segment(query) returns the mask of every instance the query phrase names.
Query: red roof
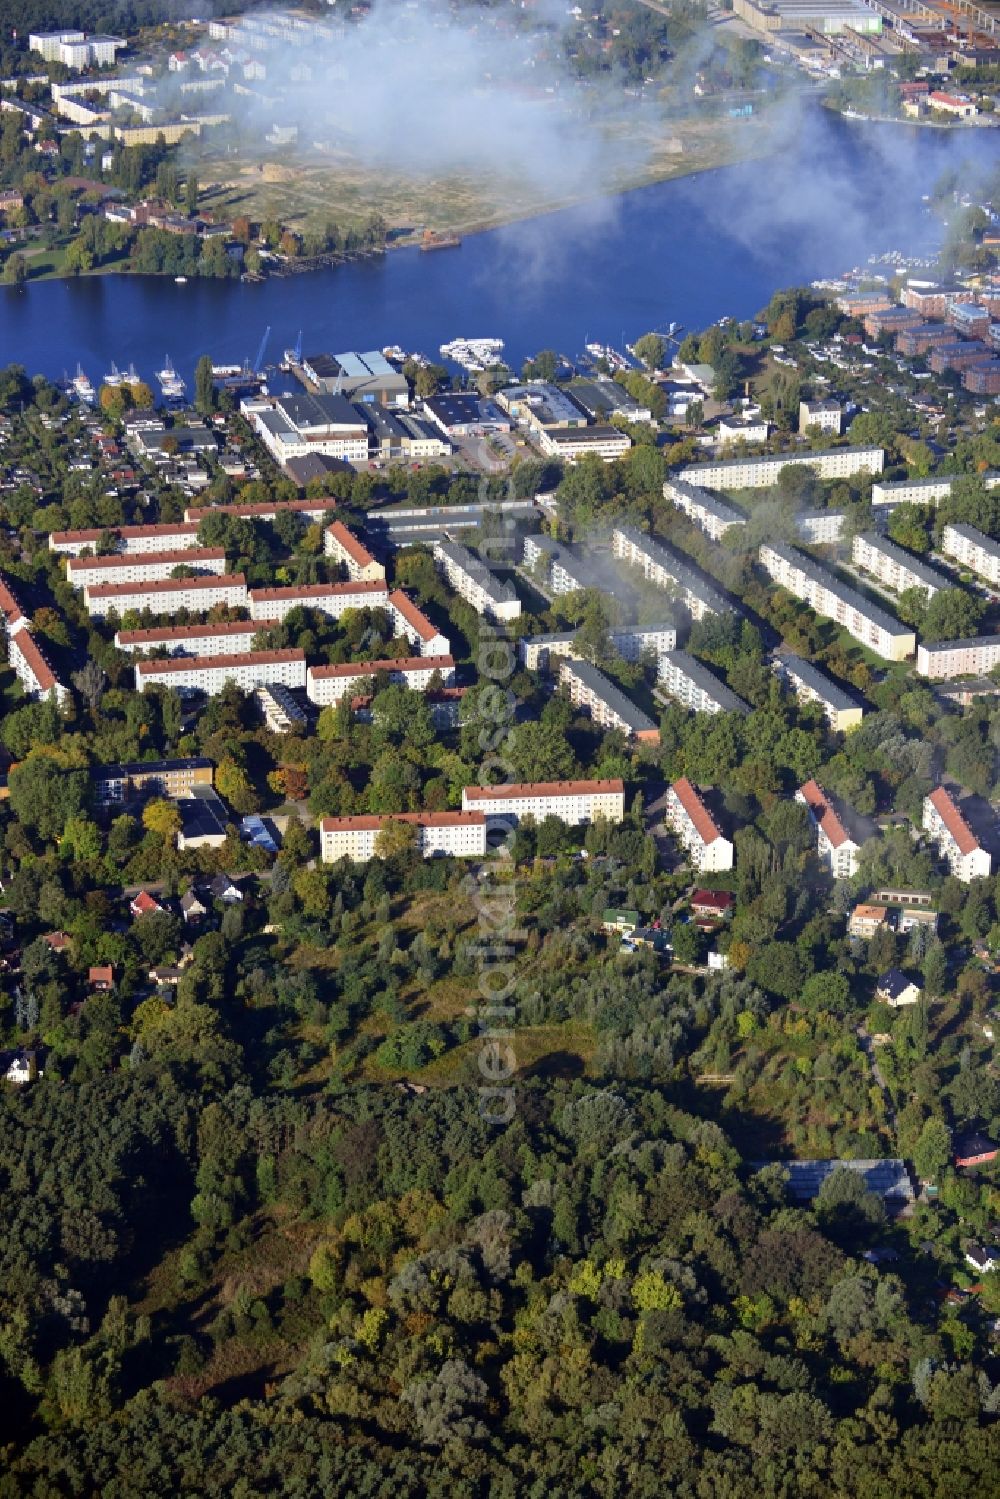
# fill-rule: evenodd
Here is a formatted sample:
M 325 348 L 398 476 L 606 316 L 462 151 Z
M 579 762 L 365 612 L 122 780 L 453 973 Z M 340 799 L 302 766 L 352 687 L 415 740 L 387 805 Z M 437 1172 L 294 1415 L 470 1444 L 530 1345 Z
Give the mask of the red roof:
M 832 807 L 826 794 L 815 780 L 810 780 L 800 788 L 800 794 L 830 843 L 836 849 L 849 840 L 848 831 Z
M 245 588 L 246 581 L 244 573 L 236 574 L 206 575 L 177 579 L 154 580 L 134 583 L 114 583 L 94 585 L 87 585 L 86 591 L 89 598 L 99 598 L 151 593 L 158 594 L 216 587 Z
M 422 612 L 402 590 L 395 590 L 389 597 L 389 602 L 422 639 L 429 640 L 439 633 Z
M 149 914 L 163 909 L 159 903 L 149 892 L 143 890 L 131 901 L 130 909 L 136 915 Z
M 199 507 L 186 507 L 185 520 L 197 523 L 206 516 L 215 513 L 227 514 L 242 518 L 267 518 L 279 513 L 323 514 L 336 508 L 337 502 L 333 497 L 322 497 L 317 500 L 304 500 L 249 504 L 233 503 Z
M 687 777 L 683 777 L 672 784 L 672 789 L 705 845 L 723 837 L 721 832 L 705 806 L 697 790 Z
M 980 844 L 949 793 L 944 787 L 937 787 L 928 797 L 957 846 L 960 854 L 967 855 L 979 849 Z
M 123 570 L 131 567 L 164 564 L 196 566 L 198 561 L 217 561 L 226 559 L 224 548 L 203 548 L 202 547 L 133 554 L 118 553 L 100 557 L 66 558 L 67 576 L 71 575 L 74 570 L 83 571 L 92 569 Z
M 485 823 L 485 813 L 473 811 L 445 811 L 441 812 L 397 812 L 385 814 L 368 814 L 339 817 L 329 817 L 322 819 L 320 826 L 321 832 L 356 831 L 369 831 L 378 829 L 387 822 L 396 821 L 426 827 L 476 826 Z
M 348 529 L 341 521 L 334 521 L 327 529 L 327 534 L 332 536 L 359 566 L 367 566 L 374 562 L 374 558 L 365 546 Z
M 172 524 L 157 524 L 71 530 L 60 531 L 51 533 L 50 541 L 55 544 L 67 544 L 95 542 L 106 534 L 125 540 L 137 540 L 147 537 L 151 538 L 162 535 L 197 535 L 198 527 L 196 523 L 185 523 L 179 522 Z
M 17 619 L 23 617 L 23 612 L 13 592 L 5 581 L 0 577 L 0 609 L 9 625 L 15 623 Z
M 336 583 L 319 583 L 305 586 L 293 585 L 251 589 L 248 596 L 255 601 L 263 601 L 299 598 L 305 599 L 357 595 L 369 596 L 374 593 L 386 595 L 386 584 L 380 581 L 359 581 Z
M 21 654 L 35 679 L 39 692 L 46 692 L 58 685 L 55 675 L 28 629 L 24 629 L 11 639 L 11 649 L 16 648 Z
M 378 672 L 413 672 L 423 670 L 448 670 L 454 667 L 454 659 L 450 654 L 430 657 L 413 657 L 394 659 L 369 660 L 360 662 L 310 666 L 309 673 L 313 678 L 326 679 L 330 678 L 373 675 Z
M 275 628 L 275 621 L 240 621 L 200 624 L 171 627 L 159 627 L 117 632 L 115 638 L 117 645 L 153 645 L 177 641 L 182 642 L 193 639 L 244 635 L 251 636 L 259 631 Z
M 305 654 L 301 649 L 287 649 L 198 657 L 173 657 L 163 660 L 137 661 L 135 668 L 137 674 L 144 675 L 265 664 L 278 664 L 305 660 Z
M 691 894 L 690 903 L 693 908 L 717 911 L 726 911 L 735 904 L 735 897 L 732 892 L 697 889 Z
M 492 801 L 504 799 L 522 799 L 532 797 L 549 797 L 624 794 L 624 781 L 618 778 L 601 780 L 584 780 L 530 783 L 506 783 L 484 786 L 471 786 L 464 789 L 463 796 L 469 800 Z

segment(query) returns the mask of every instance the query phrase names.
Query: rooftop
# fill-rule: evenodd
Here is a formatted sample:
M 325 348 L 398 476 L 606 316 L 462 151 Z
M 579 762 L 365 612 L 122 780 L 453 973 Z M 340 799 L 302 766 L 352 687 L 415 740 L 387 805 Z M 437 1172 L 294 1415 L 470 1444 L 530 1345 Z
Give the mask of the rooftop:
M 912 630 L 856 590 L 843 583 L 829 570 L 815 563 L 805 554 L 783 542 L 768 542 L 763 545 L 762 550 L 767 549 L 780 558 L 789 566 L 804 574 L 809 580 L 833 594 L 847 608 L 854 609 L 873 625 L 893 636 L 907 635 L 912 636 Z
M 183 657 L 172 657 L 165 660 L 143 661 L 137 662 L 135 668 L 137 675 L 167 674 L 220 669 L 234 670 L 242 667 L 269 664 L 275 665 L 305 660 L 305 653 L 298 649 L 283 649 L 271 651 L 250 652 L 243 654 L 226 654 L 193 658 Z
M 321 820 L 320 827 L 322 833 L 378 830 L 384 823 L 396 821 L 423 827 L 447 827 L 484 825 L 485 816 L 482 812 L 470 811 L 445 811 L 441 812 L 397 812 L 382 814 L 366 814 L 338 817 L 328 817 Z
M 931 792 L 928 798 L 955 842 L 960 854 L 967 855 L 979 849 L 980 843 L 962 814 L 959 807 L 945 787 L 940 786 Z
M 467 786 L 463 792 L 463 799 L 487 802 L 510 799 L 524 799 L 538 797 L 559 797 L 593 795 L 612 795 L 625 793 L 623 779 L 611 778 L 602 780 L 584 780 L 526 783 L 500 783 L 493 785 Z
M 309 666 L 309 673 L 313 678 L 326 679 L 345 677 L 374 675 L 379 672 L 415 672 L 423 670 L 433 671 L 438 670 L 445 671 L 453 668 L 454 662 L 452 655 L 369 660 L 354 662 Z
M 116 583 L 89 585 L 86 590 L 88 598 L 123 597 L 150 594 L 159 595 L 191 590 L 218 588 L 245 588 L 246 580 L 244 573 L 217 575 L 203 575 L 178 579 L 169 579 L 130 583 Z
M 672 789 L 703 842 L 707 845 L 722 837 L 721 831 L 706 807 L 697 789 L 687 777 L 681 777 L 672 784 Z
M 845 711 L 859 706 L 856 700 L 810 661 L 785 648 L 775 651 L 774 660 L 782 665 L 788 673 L 799 679 L 806 687 L 815 692 L 822 702 L 837 711 Z
M 634 733 L 658 732 L 657 726 L 649 716 L 644 712 L 611 681 L 589 662 L 564 658 L 560 667 L 560 681 L 565 681 L 567 677 L 575 677 L 584 687 L 601 701 Z

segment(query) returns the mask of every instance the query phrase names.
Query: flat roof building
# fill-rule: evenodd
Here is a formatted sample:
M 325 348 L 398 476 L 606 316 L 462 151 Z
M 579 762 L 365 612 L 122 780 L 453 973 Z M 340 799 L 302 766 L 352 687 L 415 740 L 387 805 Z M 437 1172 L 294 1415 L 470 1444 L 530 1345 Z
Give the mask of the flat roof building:
M 863 644 L 887 660 L 903 660 L 916 650 L 916 635 L 892 616 L 797 550 L 783 543 L 765 543 L 759 553 L 761 565 L 776 583 L 807 603 L 819 614 L 833 619 Z
M 820 479 L 850 478 L 862 473 L 880 474 L 884 467 L 884 449 L 872 447 L 844 447 L 820 452 L 794 452 L 761 458 L 739 458 L 686 467 L 680 470 L 678 477 L 685 482 L 725 490 L 768 487 L 776 483 L 782 469 L 788 466 L 813 468 Z
M 90 772 L 95 801 L 101 805 L 122 804 L 149 796 L 164 797 L 170 799 L 186 796 L 194 785 L 214 785 L 214 766 L 211 760 L 201 757 L 184 758 L 112 764 L 91 767 Z

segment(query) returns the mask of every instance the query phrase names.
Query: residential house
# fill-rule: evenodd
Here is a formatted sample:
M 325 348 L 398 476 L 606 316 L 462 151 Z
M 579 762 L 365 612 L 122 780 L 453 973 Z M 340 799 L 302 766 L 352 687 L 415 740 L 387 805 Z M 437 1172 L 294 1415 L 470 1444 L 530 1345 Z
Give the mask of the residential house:
M 159 912 L 163 912 L 165 908 L 147 891 L 142 890 L 131 900 L 129 908 L 133 918 L 137 919 L 141 917 Z
M 997 1159 L 1000 1147 L 981 1132 L 973 1130 L 962 1133 L 953 1140 L 953 1163 L 958 1168 L 967 1168 L 991 1163 Z
M 877 999 L 893 1008 L 900 1008 L 917 1003 L 923 992 L 922 988 L 903 973 L 899 968 L 893 967 L 878 979 L 875 993 Z
M 111 992 L 114 987 L 114 971 L 112 965 L 99 965 L 89 967 L 88 980 L 90 988 L 95 992 Z
M 191 889 L 182 896 L 179 902 L 182 916 L 186 924 L 195 925 L 201 922 L 208 913 L 208 908 L 198 895 L 195 890 Z
M 849 919 L 848 926 L 849 935 L 865 939 L 871 938 L 879 928 L 890 926 L 888 912 L 885 906 L 860 903 L 856 906 Z

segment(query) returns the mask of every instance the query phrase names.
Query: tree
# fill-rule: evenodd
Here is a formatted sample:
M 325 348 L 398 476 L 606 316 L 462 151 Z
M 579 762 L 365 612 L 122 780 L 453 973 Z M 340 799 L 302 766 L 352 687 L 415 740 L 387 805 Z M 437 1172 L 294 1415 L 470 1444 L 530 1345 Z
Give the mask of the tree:
M 654 333 L 648 333 L 637 338 L 633 346 L 634 353 L 652 370 L 659 370 L 663 365 L 666 355 L 667 348 L 666 341 L 661 335 Z
M 951 1141 L 950 1132 L 944 1120 L 935 1116 L 927 1120 L 913 1149 L 913 1160 L 916 1173 L 921 1180 L 935 1181 L 950 1161 L 951 1153 Z
M 415 857 L 419 841 L 419 830 L 413 823 L 406 823 L 394 818 L 389 818 L 380 828 L 375 840 L 375 852 L 377 857 L 385 859 Z
M 960 588 L 951 588 L 938 591 L 928 604 L 923 622 L 923 639 L 928 642 L 961 639 L 974 636 L 984 613 L 984 602 Z
M 210 415 L 216 407 L 216 391 L 213 378 L 211 357 L 207 354 L 201 356 L 197 363 L 195 373 L 195 404 L 198 410 L 204 415 Z
M 8 779 L 11 809 L 24 826 L 37 832 L 43 839 L 54 841 L 62 834 L 69 819 L 78 815 L 87 805 L 90 789 L 89 776 L 85 770 L 67 770 L 46 755 L 36 754 L 11 769 Z
M 6 284 L 13 285 L 22 285 L 28 278 L 28 265 L 24 256 L 18 253 L 12 253 L 8 259 L 3 269 L 3 279 Z
M 928 998 L 940 997 L 945 991 L 947 985 L 948 967 L 944 945 L 936 939 L 928 949 L 922 968 L 925 988 Z
M 89 657 L 82 668 L 72 676 L 71 680 L 92 712 L 96 712 L 104 692 L 106 681 L 105 673 L 93 657 Z
M 246 813 L 253 810 L 255 800 L 252 786 L 245 770 L 232 759 L 222 759 L 217 767 L 215 784 L 220 796 L 232 806 L 234 810 L 240 813 Z
M 199 191 L 198 177 L 194 171 L 189 171 L 185 181 L 185 205 L 187 213 L 193 216 L 197 211 Z
M 147 831 L 154 833 L 166 843 L 173 844 L 182 826 L 181 816 L 174 802 L 163 798 L 157 798 L 148 802 L 142 811 L 142 822 Z

